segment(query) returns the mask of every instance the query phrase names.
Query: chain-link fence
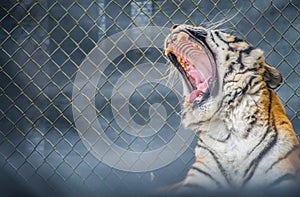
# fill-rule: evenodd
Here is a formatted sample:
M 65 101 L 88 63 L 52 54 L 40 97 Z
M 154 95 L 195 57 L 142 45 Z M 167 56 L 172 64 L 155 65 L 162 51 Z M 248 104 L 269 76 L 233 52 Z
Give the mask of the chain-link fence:
M 168 83 L 166 76 L 168 64 L 163 54 L 163 41 L 173 23 L 209 24 L 230 18 L 222 27 L 264 50 L 268 63 L 278 68 L 286 79 L 278 91 L 290 119 L 299 137 L 300 125 L 299 116 L 300 96 L 300 54 L 300 1 L 294 0 L 253 0 L 249 1 L 237 0 L 193 0 L 189 1 L 143 0 L 130 1 L 116 0 L 61 0 L 29 0 L 15 1 L 11 0 L 0 2 L 0 69 L 0 114 L 0 131 L 1 193 L 14 195 L 19 194 L 34 196 L 73 195 L 144 194 L 148 194 L 165 186 L 182 180 L 193 161 L 195 141 L 191 132 L 183 129 L 180 124 L 181 96 L 181 83 Z

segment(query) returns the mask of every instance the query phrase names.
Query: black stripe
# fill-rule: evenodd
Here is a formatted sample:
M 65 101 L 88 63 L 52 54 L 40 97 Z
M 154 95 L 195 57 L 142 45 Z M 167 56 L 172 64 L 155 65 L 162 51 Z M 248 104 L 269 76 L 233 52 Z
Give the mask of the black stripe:
M 182 114 L 182 119 L 185 119 L 187 114 L 187 112 L 185 110 Z
M 246 53 L 248 56 L 251 52 L 251 51 L 255 49 L 253 46 L 249 46 L 249 47 L 241 51 L 242 53 Z
M 252 87 L 252 81 L 257 78 L 255 75 L 252 75 L 249 80 L 247 84 L 242 90 L 242 94 L 245 94 L 250 88 L 251 85 Z
M 215 33 L 218 38 L 226 44 L 228 45 L 228 50 L 234 52 L 236 51 L 236 49 L 230 46 L 229 47 L 229 43 L 235 43 L 233 42 L 229 42 L 224 40 L 220 35 L 218 31 L 215 32 Z M 214 42 L 217 46 L 218 48 L 219 46 L 219 44 L 214 41 Z M 213 38 L 213 36 L 211 37 Z M 213 40 L 215 39 L 211 39 Z
M 225 60 L 228 61 L 230 57 L 229 54 L 227 54 Z
M 246 49 L 242 50 L 239 52 L 239 56 L 237 60 L 238 63 L 240 63 L 240 68 L 242 71 L 245 67 L 245 66 L 242 61 L 242 54 L 247 54 L 248 56 L 251 52 L 251 51 L 255 49 L 254 47 L 250 46 L 249 45 Z
M 270 125 L 271 115 L 272 102 L 273 98 L 272 93 L 269 89 L 268 91 L 269 95 L 269 99 L 268 114 L 268 125 Z
M 218 167 L 224 177 L 228 184 L 230 184 L 230 182 L 226 172 L 224 168 L 221 164 L 214 152 L 208 148 L 203 146 L 198 143 L 197 146 L 206 150 L 210 153 L 217 164 Z M 202 142 L 202 141 L 199 137 L 199 141 Z
M 220 46 L 216 41 L 214 37 L 214 34 L 211 34 L 211 41 L 216 44 L 217 47 L 221 47 Z
M 249 166 L 245 172 L 244 176 L 246 176 L 248 173 L 249 171 L 249 174 L 244 181 L 243 184 L 244 185 L 251 179 L 254 174 L 255 171 L 259 163 L 265 154 L 274 146 L 275 146 L 275 145 L 277 141 L 277 130 L 276 133 L 274 137 L 271 142 L 269 142 L 267 146 L 263 149 L 255 159 L 251 162 Z
M 229 44 L 229 42 L 224 40 L 221 36 L 219 31 L 216 31 L 215 34 L 220 40 L 227 44 Z
M 255 68 L 248 68 L 244 70 L 241 72 L 237 72 L 236 75 L 240 75 L 244 74 L 248 72 L 257 72 L 259 68 L 253 67 Z
M 236 52 L 236 49 L 230 46 L 228 46 L 228 50 L 234 52 Z
M 227 84 L 232 83 L 236 83 L 240 81 L 238 80 L 229 80 L 225 82 L 224 80 L 224 85 Z
M 257 157 L 253 160 L 252 161 L 249 166 L 245 172 L 244 176 L 248 174 L 249 170 L 251 170 L 249 175 L 248 176 L 244 181 L 243 184 L 247 183 L 252 177 L 254 174 L 255 170 L 257 167 L 259 163 L 263 157 L 270 149 L 276 145 L 277 141 L 278 133 L 275 123 L 275 118 L 273 118 L 272 127 L 273 125 L 272 131 L 270 131 L 267 133 L 274 132 L 275 136 L 273 136 L 265 148 L 261 151 Z
M 251 117 L 248 119 L 253 119 L 248 123 L 251 125 L 255 124 L 257 121 L 256 114 L 257 116 L 258 111 L 259 110 L 255 111 Z M 252 129 L 252 128 L 251 127 L 251 129 Z
M 266 173 L 271 170 L 273 166 L 274 166 L 281 161 L 285 159 L 293 152 L 299 149 L 300 148 L 297 144 L 297 146 L 295 146 L 284 155 L 285 156 L 280 157 L 274 162 L 272 164 L 265 172 Z
M 259 81 L 254 82 L 252 86 L 253 89 L 256 85 L 261 84 L 262 81 L 258 80 Z M 252 95 L 256 95 L 257 93 L 261 91 L 261 88 L 258 88 L 255 92 L 251 92 Z M 256 102 L 255 101 L 256 106 L 258 106 Z
M 292 174 L 288 173 L 286 174 L 285 174 L 278 178 L 273 182 L 269 185 L 272 186 L 274 186 L 279 184 L 284 181 L 293 180 L 297 179 L 296 178 L 296 176 Z
M 288 124 L 289 126 L 290 122 L 285 120 L 282 120 L 277 124 L 281 125 Z
M 242 61 L 242 51 L 239 52 L 239 56 L 237 60 L 237 61 L 240 65 L 240 70 L 242 70 L 246 67 L 245 66 Z
M 236 36 L 233 42 L 234 43 L 240 42 L 244 42 L 244 40 L 237 37 Z
M 205 162 L 197 160 L 196 160 L 194 164 L 197 164 L 198 163 L 206 167 L 206 168 L 211 170 L 210 166 L 208 166 Z
M 237 96 L 241 94 L 241 89 L 240 91 L 236 91 L 233 96 L 234 97 L 230 99 L 227 104 L 229 105 L 234 102 L 234 101 L 237 97 Z
M 258 67 L 248 68 L 245 70 L 242 69 L 244 69 L 244 66 L 241 65 L 239 69 L 243 70 L 243 71 L 237 73 L 234 75 L 239 75 L 240 73 L 240 75 L 244 74 L 248 72 L 256 72 L 263 66 L 259 65 Z M 227 78 L 229 74 L 231 74 L 234 70 L 234 65 L 236 64 L 235 62 L 231 62 L 231 63 L 228 68 L 228 70 L 224 75 L 224 79 L 226 78 Z M 243 52 L 249 54 L 254 48 L 250 46 L 246 49 L 240 52 L 240 53 Z M 242 64 L 242 62 L 240 58 L 241 58 L 241 56 L 240 54 L 238 61 L 240 64 Z M 223 80 L 223 84 L 227 83 L 225 81 L 225 80 Z
M 219 39 L 228 44 L 228 42 L 224 41 L 222 37 L 221 37 L 219 32 L 217 31 L 216 30 L 215 34 Z
M 253 147 L 253 148 L 249 153 L 249 155 L 263 142 L 267 135 L 270 128 L 270 118 L 271 114 L 272 100 L 272 94 L 270 90 L 268 91 L 269 93 L 269 99 L 268 114 L 268 129 L 267 127 L 266 131 L 261 139 L 258 144 Z
M 206 121 L 199 121 L 197 122 L 188 124 L 187 127 L 199 126 L 200 125 L 206 122 Z M 211 119 L 207 120 L 208 121 L 211 121 L 209 120 Z
M 248 118 L 251 120 L 248 124 L 251 125 L 255 124 L 257 121 L 256 114 L 257 116 L 258 110 L 256 110 L 251 117 Z M 247 127 L 246 133 L 244 135 L 245 138 L 248 137 L 249 134 L 253 128 L 254 127 L 249 127 L 248 129 Z
M 249 86 L 250 88 L 252 81 L 257 77 L 254 75 L 252 75 L 249 80 L 249 81 L 244 88 L 239 91 L 236 91 L 233 96 L 233 98 L 228 101 L 228 105 L 229 105 L 234 102 L 234 101 L 238 96 L 243 95 L 249 90 Z
M 215 33 L 218 38 L 222 41 L 227 44 L 231 43 L 244 42 L 245 42 L 245 41 L 235 36 L 234 40 L 232 41 L 227 41 L 222 38 L 220 34 L 220 32 L 216 31 Z
M 204 143 L 202 139 L 201 139 L 199 135 L 198 140 L 199 141 L 201 142 Z M 198 146 L 201 146 L 199 143 Z
M 244 181 L 243 184 L 244 185 L 251 179 L 254 174 L 255 170 L 257 167 L 259 163 L 265 154 L 275 145 L 277 141 L 278 133 L 275 122 L 275 118 L 273 113 L 271 114 L 272 100 L 272 93 L 269 89 L 269 97 L 268 116 L 268 124 L 269 126 L 266 133 L 265 133 L 263 137 L 258 144 L 258 145 L 255 146 L 249 154 L 250 155 L 262 142 L 267 135 L 270 134 L 274 133 L 274 136 L 271 136 L 271 138 L 266 147 L 261 151 L 257 157 L 253 160 L 245 171 L 244 175 L 245 177 L 248 173 L 249 174 Z M 273 119 L 271 124 L 271 115 L 272 115 Z
M 228 83 L 234 82 L 238 82 L 238 80 L 233 80 L 225 81 L 225 77 L 226 79 L 230 73 L 231 74 L 233 70 L 234 69 L 230 66 L 228 71 L 225 73 L 223 81 L 223 88 L 225 84 Z M 235 75 L 242 75 L 248 72 L 257 72 L 259 68 L 249 68 L 241 72 L 236 73 Z M 254 86 L 261 82 L 262 81 L 258 81 L 254 83 L 253 86 Z M 254 77 L 254 74 L 256 73 L 253 73 L 252 77 Z
M 219 45 L 215 40 L 213 34 L 211 34 L 211 38 L 213 43 L 215 43 L 218 48 L 219 46 Z
M 233 68 L 235 64 L 235 62 L 231 62 L 231 63 L 228 68 L 227 72 L 224 74 L 224 78 L 225 78 L 234 71 L 234 68 Z
M 211 176 L 212 175 L 204 171 L 197 167 L 193 166 L 192 165 L 192 169 L 193 169 L 199 172 L 200 173 L 201 173 L 208 177 L 212 180 L 220 187 L 221 187 L 220 181 L 219 183 L 215 178 Z

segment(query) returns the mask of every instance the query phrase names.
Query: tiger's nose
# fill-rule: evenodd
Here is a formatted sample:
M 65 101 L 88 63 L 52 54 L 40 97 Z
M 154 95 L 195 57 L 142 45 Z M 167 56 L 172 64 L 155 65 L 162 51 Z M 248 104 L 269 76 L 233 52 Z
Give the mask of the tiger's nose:
M 171 34 L 174 30 L 175 29 L 180 25 L 178 24 L 174 24 L 171 28 L 170 30 Z

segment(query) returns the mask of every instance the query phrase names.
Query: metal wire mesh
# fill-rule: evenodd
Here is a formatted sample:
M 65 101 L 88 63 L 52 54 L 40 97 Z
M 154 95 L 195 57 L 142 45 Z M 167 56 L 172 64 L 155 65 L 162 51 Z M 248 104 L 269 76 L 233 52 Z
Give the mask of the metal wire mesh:
M 283 85 L 278 89 L 278 93 L 283 102 L 288 115 L 299 137 L 300 71 L 299 59 L 300 49 L 300 2 L 295 0 L 276 0 L 264 1 L 258 0 L 244 1 L 193 0 L 189 1 L 143 0 L 130 1 L 116 0 L 80 0 L 76 1 L 66 0 L 62 1 L 50 0 L 24 0 L 0 2 L 0 80 L 1 89 L 0 100 L 1 125 L 0 134 L 1 189 L 8 194 L 25 193 L 32 195 L 73 195 L 86 194 L 149 193 L 161 187 L 182 180 L 193 161 L 193 142 L 179 141 L 187 146 L 172 162 L 160 168 L 137 172 L 118 169 L 118 162 L 125 160 L 124 155 L 119 155 L 118 161 L 111 166 L 103 161 L 112 155 L 98 157 L 90 149 L 94 144 L 85 143 L 82 137 L 90 127 L 97 130 L 93 125 L 98 123 L 105 134 L 114 144 L 126 150 L 145 152 L 155 150 L 162 146 L 166 146 L 180 128 L 180 97 L 180 87 L 170 87 L 164 80 L 167 63 L 162 54 L 163 43 L 158 39 L 167 35 L 163 28 L 169 28 L 173 23 L 207 24 L 230 18 L 223 26 L 229 31 L 245 39 L 264 50 L 268 63 L 278 68 L 285 78 Z M 105 59 L 109 59 L 109 63 L 105 69 L 96 67 L 93 72 L 84 73 L 81 66 L 93 49 L 106 41 L 113 44 L 111 49 L 100 46 L 100 50 L 105 51 Z M 78 107 L 72 105 L 80 95 L 76 90 L 85 87 L 75 82 L 80 72 L 87 79 L 100 75 L 92 86 L 96 91 L 94 100 L 87 100 L 95 104 Z M 95 112 L 93 119 L 88 119 L 89 126 L 81 134 L 76 123 L 90 106 Z M 127 38 L 133 47 L 139 38 L 147 41 L 148 47 L 138 45 L 125 51 L 118 43 Z M 148 33 L 138 30 L 129 34 L 129 29 L 154 26 L 159 31 Z M 113 59 L 109 56 L 116 50 L 119 55 Z M 168 159 L 160 155 L 157 160 L 164 162 Z M 124 108 L 128 108 L 128 114 L 121 113 Z M 73 113 L 80 108 L 78 117 Z M 127 160 L 129 167 L 135 163 Z M 118 32 L 118 39 L 111 39 Z M 135 90 L 128 93 L 122 90 Z M 150 165 L 145 159 L 144 165 Z

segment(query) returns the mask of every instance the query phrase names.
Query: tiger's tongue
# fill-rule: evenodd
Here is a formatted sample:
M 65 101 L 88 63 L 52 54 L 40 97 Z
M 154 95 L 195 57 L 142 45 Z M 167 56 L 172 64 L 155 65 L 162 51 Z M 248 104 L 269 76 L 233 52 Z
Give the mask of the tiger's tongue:
M 207 56 L 207 55 L 199 53 L 198 54 L 190 58 L 191 63 L 195 66 L 190 67 L 189 70 L 186 71 L 187 75 L 195 89 L 191 93 L 187 101 L 191 103 L 195 100 L 200 100 L 203 93 L 206 92 L 209 86 L 209 82 L 212 76 L 212 72 L 210 62 Z
M 186 100 L 186 102 L 191 103 L 197 99 L 199 98 L 200 100 L 199 95 L 201 95 L 203 93 L 202 90 L 193 90 L 189 96 Z
M 192 91 L 189 96 L 186 100 L 187 102 L 191 103 L 195 101 L 196 100 L 201 100 L 201 98 L 202 94 L 206 92 L 208 88 L 208 83 L 202 83 L 198 85 L 197 89 Z

